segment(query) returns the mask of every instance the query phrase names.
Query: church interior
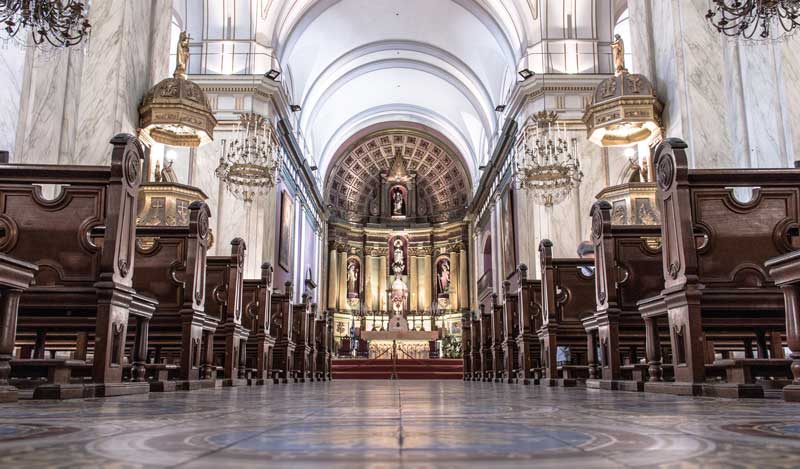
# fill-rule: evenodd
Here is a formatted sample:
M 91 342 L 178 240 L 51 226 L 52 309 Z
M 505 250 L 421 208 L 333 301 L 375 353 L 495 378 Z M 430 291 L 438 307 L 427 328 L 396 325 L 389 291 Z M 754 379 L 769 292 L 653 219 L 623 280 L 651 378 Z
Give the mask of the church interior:
M 800 457 L 800 43 L 800 0 L 0 0 L 0 252 L 0 466 L 20 467 L 799 467 Z

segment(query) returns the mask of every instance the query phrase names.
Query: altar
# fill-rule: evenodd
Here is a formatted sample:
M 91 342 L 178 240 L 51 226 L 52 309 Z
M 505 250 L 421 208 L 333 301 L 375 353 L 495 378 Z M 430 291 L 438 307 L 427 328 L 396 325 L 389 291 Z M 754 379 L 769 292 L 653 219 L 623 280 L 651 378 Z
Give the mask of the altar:
M 406 358 L 428 358 L 430 351 L 429 342 L 440 340 L 440 331 L 413 330 L 409 328 L 406 318 L 397 313 L 389 322 L 387 330 L 361 331 L 361 338 L 369 342 L 369 358 L 390 357 L 396 359 L 399 351 Z
M 388 330 L 390 331 L 362 331 L 361 334 L 362 339 L 369 341 L 386 341 L 390 342 L 395 341 L 434 341 L 439 340 L 440 332 L 438 331 L 429 331 L 403 330 L 394 331 Z

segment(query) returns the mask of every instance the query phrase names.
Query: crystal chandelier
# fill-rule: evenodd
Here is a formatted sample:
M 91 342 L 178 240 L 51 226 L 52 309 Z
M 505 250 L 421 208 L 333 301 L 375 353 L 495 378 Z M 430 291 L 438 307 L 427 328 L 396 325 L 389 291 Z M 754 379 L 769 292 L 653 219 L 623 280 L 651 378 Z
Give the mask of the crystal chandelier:
M 800 24 L 800 0 L 712 0 L 712 5 L 705 17 L 717 31 L 729 37 L 760 40 L 779 40 L 793 33 Z
M 8 39 L 14 38 L 23 29 L 30 29 L 33 43 L 36 47 L 48 45 L 58 48 L 63 48 L 78 45 L 88 33 L 91 27 L 86 14 L 87 2 L 74 0 L 0 0 L 0 23 L 5 25 L 0 34 Z M 20 42 L 24 41 L 18 38 Z
M 580 182 L 583 176 L 578 159 L 571 152 L 568 144 L 565 125 L 558 125 L 558 114 L 551 111 L 540 111 L 533 116 L 530 123 L 525 127 L 517 143 L 516 156 L 516 175 L 520 188 L 526 189 L 530 193 L 537 204 L 551 206 L 561 203 Z
M 281 163 L 281 156 L 280 149 L 272 128 L 264 117 L 254 113 L 247 113 L 242 115 L 236 129 L 232 140 L 223 143 L 223 149 L 219 164 L 215 172 L 216 176 L 225 184 L 227 190 L 240 200 L 249 203 L 259 197 L 267 194 L 276 184 L 279 180 L 279 171 Z

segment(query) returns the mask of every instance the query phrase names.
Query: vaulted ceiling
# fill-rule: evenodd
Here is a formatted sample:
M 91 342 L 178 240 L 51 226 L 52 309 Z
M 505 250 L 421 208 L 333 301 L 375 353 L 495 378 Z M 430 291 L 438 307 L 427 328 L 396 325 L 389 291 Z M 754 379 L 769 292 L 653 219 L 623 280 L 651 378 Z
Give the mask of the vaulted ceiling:
M 368 133 L 343 149 L 332 163 L 325 185 L 325 198 L 336 216 L 352 222 L 362 222 L 369 216 L 377 216 L 382 172 L 388 172 L 396 153 L 402 154 L 408 172 L 416 175 L 418 210 L 419 215 L 435 222 L 443 222 L 462 215 L 472 189 L 468 175 L 460 156 L 446 143 L 427 132 L 414 129 L 389 128 Z

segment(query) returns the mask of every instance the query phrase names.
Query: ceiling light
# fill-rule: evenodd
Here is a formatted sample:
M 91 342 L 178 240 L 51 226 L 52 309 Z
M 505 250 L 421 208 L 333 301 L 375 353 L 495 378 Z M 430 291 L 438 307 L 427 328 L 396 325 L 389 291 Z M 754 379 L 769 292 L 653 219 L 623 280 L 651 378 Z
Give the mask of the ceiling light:
M 534 76 L 534 72 L 533 72 L 527 68 L 525 68 L 521 70 L 517 73 L 524 79 L 522 80 L 526 80 Z
M 275 69 L 270 69 L 266 74 L 265 72 L 265 77 L 266 77 L 274 81 L 276 81 L 281 72 Z
M 296 104 L 292 104 L 291 106 L 290 104 L 290 110 L 293 112 L 299 112 L 302 110 L 301 106 Z
M 506 108 L 506 104 L 496 105 L 495 110 L 497 112 L 504 112 Z

